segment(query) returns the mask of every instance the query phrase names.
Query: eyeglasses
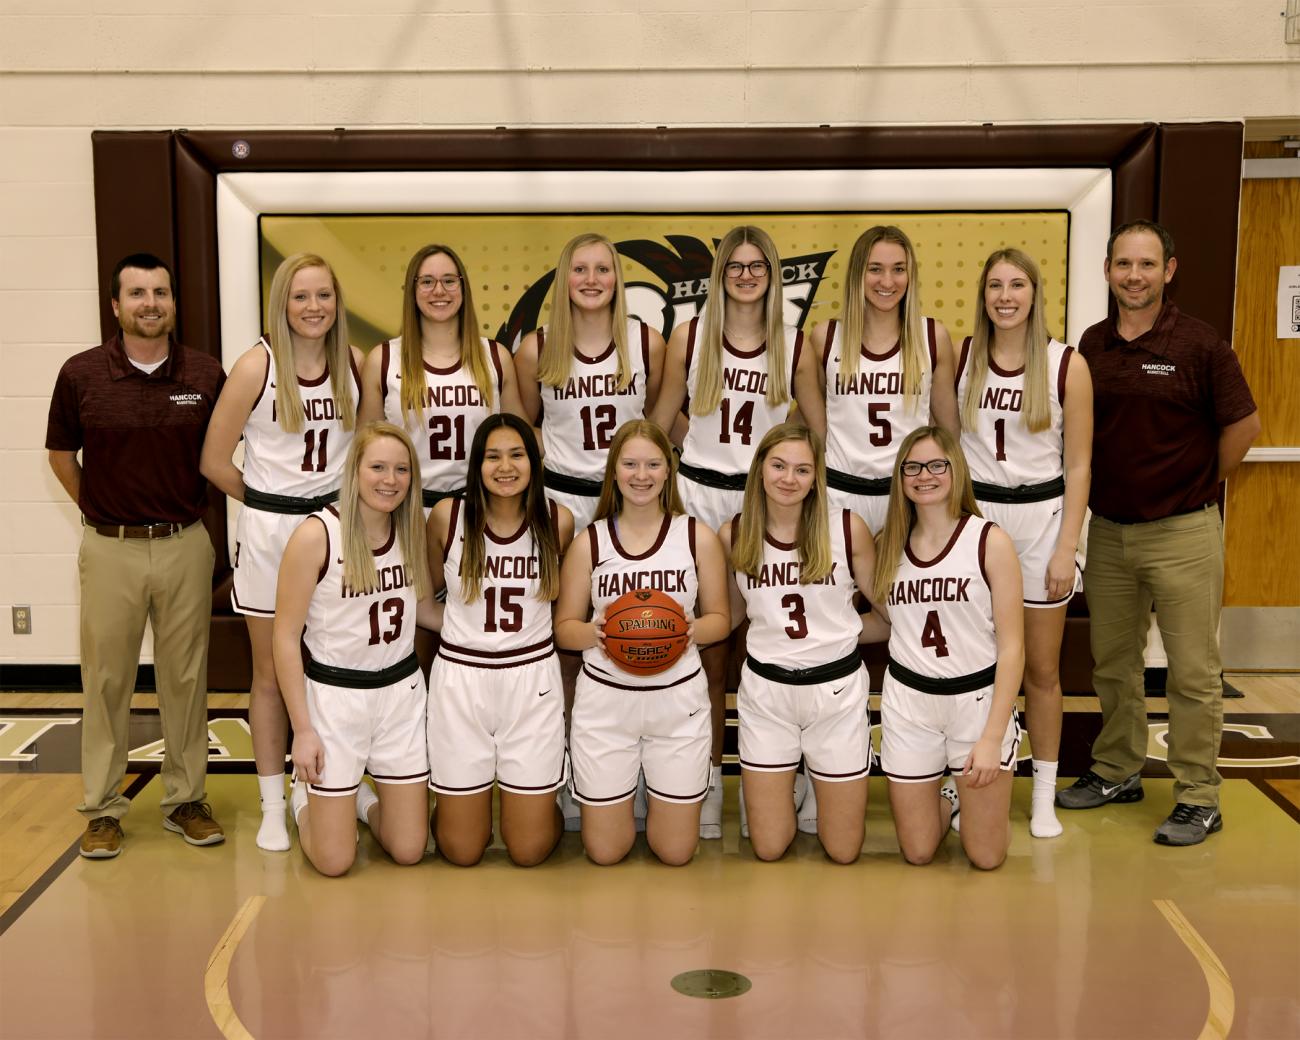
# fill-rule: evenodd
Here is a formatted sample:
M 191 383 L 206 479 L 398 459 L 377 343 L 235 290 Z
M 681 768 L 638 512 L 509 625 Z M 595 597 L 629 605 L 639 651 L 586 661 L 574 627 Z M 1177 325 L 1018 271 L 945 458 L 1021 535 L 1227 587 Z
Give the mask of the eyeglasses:
M 436 286 L 440 285 L 446 293 L 451 294 L 459 290 L 463 281 L 459 275 L 446 275 L 439 278 L 431 276 L 421 276 L 415 280 L 415 286 L 421 292 L 428 294 L 433 292 Z
M 724 272 L 728 278 L 738 279 L 747 271 L 752 277 L 759 278 L 764 276 L 770 271 L 770 266 L 766 260 L 758 260 L 747 263 L 735 262 L 727 262 L 724 266 Z
M 906 461 L 901 464 L 901 471 L 904 476 L 915 477 L 925 470 L 934 475 L 942 475 L 950 469 L 950 461 L 944 457 L 923 462 L 913 461 Z

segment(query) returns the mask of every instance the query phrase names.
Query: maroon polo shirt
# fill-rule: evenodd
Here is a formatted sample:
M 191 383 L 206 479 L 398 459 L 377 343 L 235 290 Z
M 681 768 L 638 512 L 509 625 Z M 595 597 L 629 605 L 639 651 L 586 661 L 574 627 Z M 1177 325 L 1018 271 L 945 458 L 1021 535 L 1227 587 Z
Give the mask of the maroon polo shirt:
M 1121 523 L 1153 521 L 1203 508 L 1218 498 L 1218 443 L 1221 429 L 1250 415 L 1257 408 L 1232 349 L 1210 325 L 1182 313 L 1167 301 L 1152 329 L 1131 342 L 1121 339 L 1109 319 L 1087 329 L 1080 342 L 1080 351 L 1090 368 L 1094 391 L 1094 427 L 1090 508 L 1099 516 Z
M 104 344 L 73 356 L 62 366 L 52 395 L 46 437 L 46 450 L 83 451 L 79 504 L 87 523 L 95 525 L 134 525 L 161 522 L 190 524 L 205 513 L 207 483 L 199 471 L 200 454 L 210 416 L 226 376 L 216 359 L 172 342 L 167 360 L 148 376 L 129 362 L 119 334 Z

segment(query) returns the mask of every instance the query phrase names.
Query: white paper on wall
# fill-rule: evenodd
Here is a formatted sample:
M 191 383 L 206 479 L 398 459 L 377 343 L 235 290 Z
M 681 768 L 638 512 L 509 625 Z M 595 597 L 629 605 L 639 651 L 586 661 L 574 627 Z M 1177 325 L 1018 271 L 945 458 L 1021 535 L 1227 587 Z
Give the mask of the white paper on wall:
M 1279 270 L 1277 300 L 1277 339 L 1300 339 L 1300 266 L 1280 266 Z

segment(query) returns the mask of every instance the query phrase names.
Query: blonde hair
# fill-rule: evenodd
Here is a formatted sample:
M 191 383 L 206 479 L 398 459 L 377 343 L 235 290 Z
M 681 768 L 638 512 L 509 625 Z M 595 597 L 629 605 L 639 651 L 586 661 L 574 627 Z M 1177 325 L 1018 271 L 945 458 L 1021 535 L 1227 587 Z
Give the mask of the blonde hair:
M 899 568 L 903 552 L 916 520 L 916 505 L 906 496 L 903 485 L 902 466 L 913 446 L 924 438 L 934 440 L 950 465 L 951 490 L 948 500 L 949 515 L 956 520 L 965 515 L 982 516 L 975 499 L 967 461 L 958 441 L 946 430 L 938 426 L 921 426 L 908 435 L 900 446 L 893 466 L 888 507 L 885 522 L 876 539 L 876 567 L 871 597 L 874 602 L 882 604 L 887 602 L 888 593 Z
M 352 441 L 345 462 L 339 503 L 344 585 L 358 593 L 368 593 L 376 588 L 378 580 L 373 551 L 366 536 L 359 496 L 359 472 L 366 448 L 377 440 L 387 437 L 399 441 L 407 451 L 411 480 L 407 494 L 391 515 L 391 522 L 408 572 L 413 572 L 416 598 L 422 599 L 431 594 L 432 586 L 428 565 L 424 517 L 420 493 L 421 483 L 418 457 L 408 434 L 399 427 L 384 421 L 372 421 L 361 427 Z
M 416 279 L 423 262 L 431 256 L 442 254 L 452 261 L 461 280 L 461 304 L 458 316 L 458 329 L 461 365 L 470 375 L 488 409 L 492 410 L 494 403 L 493 370 L 486 352 L 482 346 L 469 278 L 461 258 L 447 245 L 429 244 L 416 251 L 408 264 L 405 277 L 400 338 L 401 412 L 404 422 L 410 413 L 423 415 L 426 383 L 423 358 L 422 323 L 425 319 L 418 306 Z
M 1048 370 L 1048 345 L 1050 337 L 1046 328 L 1042 282 L 1039 268 L 1030 256 L 1017 248 L 1002 248 L 990 254 L 981 272 L 971 344 L 966 361 L 967 384 L 961 403 L 961 424 L 965 429 L 974 430 L 978 422 L 979 401 L 985 386 L 989 369 L 989 356 L 995 330 L 986 305 L 986 288 L 991 268 L 1004 261 L 1018 269 L 1029 279 L 1033 289 L 1033 301 L 1027 321 L 1021 421 L 1029 432 L 1039 432 L 1048 428 L 1051 422 L 1050 395 L 1050 378 Z
M 787 422 L 773 427 L 760 441 L 749 469 L 739 521 L 732 530 L 731 562 L 737 572 L 757 577 L 763 565 L 768 503 L 763 483 L 763 468 L 768 454 L 781 443 L 803 442 L 808 444 L 814 460 L 814 482 L 802 502 L 796 542 L 800 565 L 800 584 L 816 583 L 828 576 L 833 568 L 829 530 L 824 454 L 820 438 L 805 425 Z
M 774 408 L 790 400 L 785 341 L 781 262 L 772 239 L 764 230 L 751 226 L 739 226 L 728 232 L 720 242 L 715 255 L 708 284 L 707 301 L 699 323 L 696 343 L 699 359 L 695 389 L 690 406 L 691 415 L 709 415 L 719 408 L 723 397 L 724 330 L 727 295 L 725 289 L 725 268 L 735 250 L 742 244 L 752 244 L 760 250 L 769 267 L 769 283 L 765 297 L 765 346 L 768 374 L 766 402 Z
M 549 602 L 557 597 L 559 589 L 560 555 L 558 533 L 551 521 L 551 513 L 542 478 L 543 467 L 535 435 L 530 424 L 510 413 L 494 413 L 486 418 L 476 431 L 468 456 L 466 486 L 463 496 L 464 532 L 460 571 L 462 597 L 466 603 L 474 602 L 482 593 L 482 583 L 486 554 L 484 531 L 487 525 L 488 494 L 483 485 L 482 470 L 489 434 L 502 429 L 512 430 L 518 435 L 524 447 L 530 467 L 529 483 L 522 501 L 522 512 L 538 556 L 539 566 L 538 598 Z M 448 545 L 457 535 L 457 531 L 448 532 Z
M 685 513 L 677 488 L 676 477 L 677 464 L 670 440 L 657 424 L 645 419 L 628 420 L 616 431 L 609 447 L 603 480 L 594 518 L 599 519 L 615 516 L 623 509 L 623 497 L 617 483 L 617 466 L 622 450 L 629 440 L 640 438 L 652 442 L 664 456 L 668 474 L 660 493 L 660 506 L 664 513 L 674 515 Z
M 277 373 L 275 404 L 278 424 L 285 433 L 298 433 L 302 431 L 305 419 L 294 363 L 293 340 L 287 317 L 287 305 L 293 277 L 302 270 L 319 267 L 329 273 L 336 303 L 336 319 L 325 337 L 324 346 L 332 393 L 343 430 L 352 430 L 355 424 L 356 405 L 353 394 L 351 375 L 352 365 L 344 299 L 339 282 L 329 264 L 317 254 L 298 253 L 290 256 L 281 263 L 273 276 L 269 292 L 267 334 Z
M 563 387 L 570 376 L 575 348 L 569 286 L 569 278 L 574 252 L 588 245 L 601 244 L 608 248 L 615 277 L 615 285 L 611 310 L 612 334 L 617 361 L 617 390 L 626 390 L 634 375 L 629 354 L 624 278 L 620 258 L 612 242 L 605 236 L 595 233 L 585 233 L 572 238 L 563 248 L 556 265 L 550 296 L 550 320 L 546 329 L 538 361 L 537 378 L 544 386 Z
M 865 276 L 872 249 L 880 242 L 892 243 L 904 248 L 907 286 L 899 307 L 904 405 L 907 412 L 916 411 L 927 366 L 928 348 L 920 308 L 920 290 L 915 251 L 910 239 L 900 228 L 890 225 L 876 225 L 858 237 L 851 251 L 848 267 L 842 320 L 839 374 L 845 382 L 855 377 L 858 370 L 866 323 Z

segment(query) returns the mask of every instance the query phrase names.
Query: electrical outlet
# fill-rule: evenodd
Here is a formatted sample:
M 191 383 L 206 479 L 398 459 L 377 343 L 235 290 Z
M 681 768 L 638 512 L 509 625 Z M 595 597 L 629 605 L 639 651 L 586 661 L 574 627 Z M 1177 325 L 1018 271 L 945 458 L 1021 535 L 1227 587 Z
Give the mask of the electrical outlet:
M 31 606 L 12 606 L 12 626 L 14 635 L 31 635 L 32 629 Z

